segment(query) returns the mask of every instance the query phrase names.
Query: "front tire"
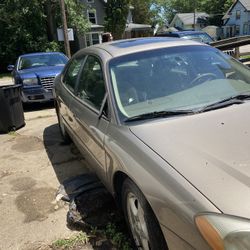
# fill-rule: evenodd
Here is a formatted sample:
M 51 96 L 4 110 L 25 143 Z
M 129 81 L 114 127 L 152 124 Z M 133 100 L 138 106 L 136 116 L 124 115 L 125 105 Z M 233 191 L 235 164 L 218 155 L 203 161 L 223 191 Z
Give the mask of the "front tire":
M 130 179 L 125 179 L 122 190 L 122 205 L 126 220 L 135 243 L 137 249 L 144 250 L 167 250 L 168 248 L 160 227 L 158 222 L 149 204 L 142 193 L 139 189 Z

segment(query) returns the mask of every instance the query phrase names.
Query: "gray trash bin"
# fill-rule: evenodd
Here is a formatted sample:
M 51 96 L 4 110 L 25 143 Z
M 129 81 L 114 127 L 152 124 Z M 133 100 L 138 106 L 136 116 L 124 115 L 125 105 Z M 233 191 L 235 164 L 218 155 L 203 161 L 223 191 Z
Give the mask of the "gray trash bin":
M 0 132 L 4 132 L 6 133 L 10 131 L 14 131 L 19 128 L 25 125 L 23 108 L 21 98 L 21 85 L 8 85 L 4 86 L 0 86 Z

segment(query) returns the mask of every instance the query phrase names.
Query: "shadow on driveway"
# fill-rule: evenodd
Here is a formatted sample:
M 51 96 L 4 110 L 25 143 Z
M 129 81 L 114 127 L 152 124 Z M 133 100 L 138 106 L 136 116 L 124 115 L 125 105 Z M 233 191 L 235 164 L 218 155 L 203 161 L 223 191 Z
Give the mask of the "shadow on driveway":
M 73 143 L 66 145 L 63 141 L 60 134 L 58 124 L 54 124 L 44 129 L 43 137 L 44 145 L 50 161 L 53 167 L 58 180 L 62 184 L 66 180 L 75 176 L 82 175 L 80 174 L 88 173 L 89 171 L 86 166 L 84 159 L 79 152 Z
M 47 109 L 54 108 L 54 101 L 48 101 L 50 102 L 38 103 L 40 102 L 34 103 L 23 103 L 23 106 L 24 112 L 30 112 L 42 110 Z
M 120 245 L 115 247 L 110 240 L 106 238 L 106 233 L 111 224 L 118 230 L 113 235 L 123 235 L 124 239 L 130 241 L 127 233 L 124 219 L 120 212 L 117 208 L 114 200 L 107 190 L 100 183 L 93 181 L 92 185 L 91 180 L 87 180 L 89 187 L 82 193 L 76 197 L 70 202 L 68 215 L 67 216 L 67 225 L 70 229 L 77 230 L 83 230 L 89 234 L 93 234 L 91 229 L 95 228 L 100 229 L 94 236 L 91 236 L 90 240 L 91 247 L 96 250 L 113 249 L 122 249 Z M 58 180 L 61 184 L 65 183 L 70 179 L 74 177 L 79 180 L 84 173 L 88 177 L 90 171 L 87 167 L 87 164 L 83 157 L 73 143 L 67 145 L 63 143 L 59 130 L 58 124 L 53 125 L 45 128 L 43 136 L 44 144 L 45 148 Z M 64 187 L 67 195 L 66 183 Z M 70 184 L 67 189 L 70 190 Z

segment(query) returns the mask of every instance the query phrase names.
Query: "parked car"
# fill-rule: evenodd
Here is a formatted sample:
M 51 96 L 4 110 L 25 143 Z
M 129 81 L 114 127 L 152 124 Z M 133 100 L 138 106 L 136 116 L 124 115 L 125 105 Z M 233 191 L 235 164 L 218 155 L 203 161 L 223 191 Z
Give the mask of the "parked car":
M 238 249 L 245 250 L 250 249 L 250 188 L 249 184 L 250 168 L 250 100 L 250 71 L 244 65 L 213 47 L 193 41 L 173 38 L 144 38 L 128 40 L 116 41 L 86 48 L 74 55 L 60 75 L 55 79 L 56 107 L 60 130 L 65 140 L 72 139 L 107 188 L 114 196 L 123 209 L 129 227 L 138 249 L 163 250 L 213 249 L 220 250 Z
M 161 37 L 177 37 L 185 39 L 189 39 L 201 42 L 208 44 L 212 42 L 213 42 L 213 40 L 206 32 L 198 31 L 175 31 L 171 32 L 166 32 L 156 33 L 156 35 L 154 36 Z
M 13 80 L 15 84 L 22 84 L 22 100 L 24 103 L 33 102 L 42 102 L 52 100 L 53 98 L 52 92 L 54 79 L 56 75 L 60 73 L 67 62 L 68 58 L 64 54 L 57 52 L 44 52 L 40 53 L 33 53 L 21 55 L 17 60 L 15 65 L 9 65 L 7 70 L 12 71 Z

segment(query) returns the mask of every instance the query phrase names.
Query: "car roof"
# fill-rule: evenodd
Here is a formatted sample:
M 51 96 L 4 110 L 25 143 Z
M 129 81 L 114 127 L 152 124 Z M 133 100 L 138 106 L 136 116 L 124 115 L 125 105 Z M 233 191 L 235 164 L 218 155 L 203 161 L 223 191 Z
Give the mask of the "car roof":
M 76 54 L 78 55 L 87 52 L 96 51 L 94 52 L 101 51 L 105 51 L 111 55 L 112 57 L 116 57 L 128 54 L 156 49 L 157 49 L 180 46 L 187 46 L 192 45 L 207 46 L 205 45 L 195 41 L 180 39 L 176 38 L 162 37 L 151 37 L 149 38 L 139 38 L 133 39 L 119 40 L 111 42 L 99 44 L 92 46 L 86 48 L 81 50 Z
M 205 32 L 201 31 L 172 31 L 170 32 L 160 32 L 155 34 L 158 35 L 163 35 L 161 36 L 168 35 L 174 35 L 183 36 L 187 35 L 200 34 L 205 34 L 209 35 Z

